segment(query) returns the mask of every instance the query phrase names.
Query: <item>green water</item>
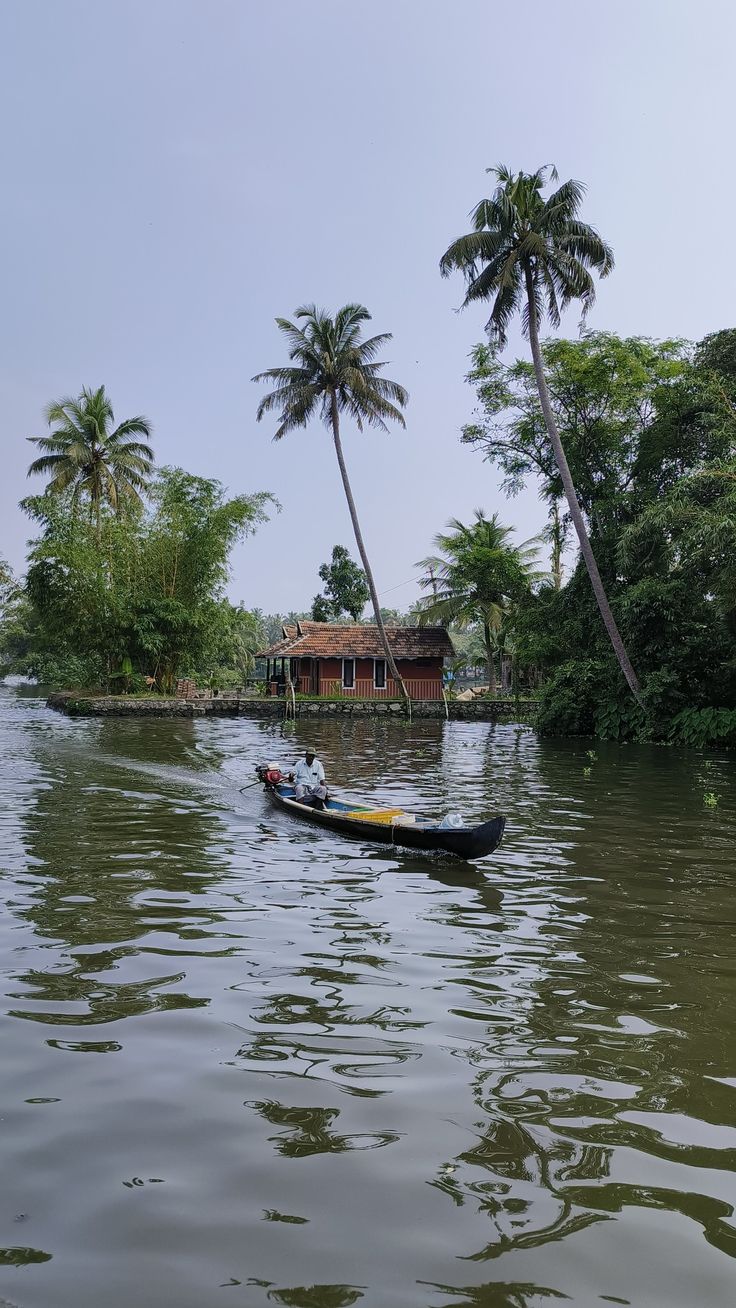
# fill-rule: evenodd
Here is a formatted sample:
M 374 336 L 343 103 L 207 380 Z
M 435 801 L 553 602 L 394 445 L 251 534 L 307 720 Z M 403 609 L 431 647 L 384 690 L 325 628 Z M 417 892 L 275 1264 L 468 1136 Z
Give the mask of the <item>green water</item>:
M 530 729 L 476 724 L 300 723 L 290 729 L 253 721 L 70 721 L 45 709 L 41 700 L 0 688 L 0 1178 L 0 1297 L 21 1308 L 260 1308 L 285 1304 L 303 1308 L 536 1308 L 628 1304 L 641 1308 L 732 1308 L 736 1297 L 736 796 L 732 760 L 664 749 L 601 747 L 588 759 L 589 742 L 539 742 Z M 239 793 L 257 760 L 292 760 L 305 742 L 315 742 L 333 784 L 344 779 L 356 796 L 477 818 L 499 809 L 509 816 L 504 845 L 477 868 L 321 835 L 270 809 L 258 788 Z

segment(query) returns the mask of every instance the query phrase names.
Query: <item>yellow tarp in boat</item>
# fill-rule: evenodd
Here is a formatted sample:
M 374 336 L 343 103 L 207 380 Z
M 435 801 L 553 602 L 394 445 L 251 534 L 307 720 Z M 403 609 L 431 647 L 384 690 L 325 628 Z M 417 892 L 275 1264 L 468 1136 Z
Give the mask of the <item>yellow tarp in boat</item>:
M 359 820 L 386 824 L 403 815 L 403 810 L 396 808 L 381 810 L 358 810 L 348 812 L 341 816 L 355 820 Z

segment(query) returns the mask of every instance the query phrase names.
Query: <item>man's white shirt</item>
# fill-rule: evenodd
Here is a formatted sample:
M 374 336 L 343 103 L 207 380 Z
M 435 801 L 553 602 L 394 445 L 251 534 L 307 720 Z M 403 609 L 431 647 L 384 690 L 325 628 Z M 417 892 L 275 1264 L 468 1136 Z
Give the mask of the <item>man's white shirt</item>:
M 325 774 L 324 769 L 319 760 L 315 758 L 310 767 L 304 759 L 300 760 L 297 764 L 294 770 L 295 785 L 314 786 L 323 784 L 325 780 Z

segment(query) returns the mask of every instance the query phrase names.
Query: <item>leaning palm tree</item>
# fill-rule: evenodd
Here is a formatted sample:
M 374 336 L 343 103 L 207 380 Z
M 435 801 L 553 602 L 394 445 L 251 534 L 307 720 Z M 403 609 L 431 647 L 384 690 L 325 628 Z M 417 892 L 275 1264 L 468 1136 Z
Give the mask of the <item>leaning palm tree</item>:
M 48 436 L 27 438 L 44 452 L 30 464 L 28 475 L 46 473 L 52 475 L 46 489 L 51 494 L 70 493 L 73 505 L 77 505 L 85 496 L 89 498 L 90 516 L 95 515 L 99 540 L 101 507 L 104 501 L 119 515 L 125 506 L 139 504 L 153 467 L 153 452 L 149 445 L 136 437 L 150 438 L 150 424 L 142 415 L 127 419 L 113 429 L 114 415 L 110 400 L 103 385 L 96 390 L 84 388 L 78 398 L 66 398 L 48 405 L 46 417 L 52 433 Z
M 449 520 L 446 532 L 437 535 L 433 542 L 441 553 L 422 560 L 416 565 L 425 572 L 419 583 L 428 594 L 422 603 L 419 616 L 420 625 L 437 622 L 447 625 L 454 623 L 461 630 L 478 625 L 482 631 L 490 693 L 496 693 L 495 653 L 499 646 L 500 634 L 520 599 L 546 576 L 537 567 L 538 538 L 532 538 L 518 545 L 512 543 L 514 528 L 502 525 L 496 513 L 488 519 L 481 509 L 476 509 L 473 524 L 467 525 L 456 519 Z
M 613 252 L 592 227 L 580 221 L 578 215 L 585 188 L 579 181 L 567 181 L 545 199 L 542 192 L 547 179 L 557 181 L 556 169 L 542 168 L 531 174 L 513 174 L 504 166 L 488 170 L 499 182 L 491 198 L 481 200 L 472 213 L 473 231 L 453 242 L 442 257 L 440 267 L 443 276 L 459 268 L 468 282 L 464 305 L 480 299 L 494 301 L 486 330 L 491 340 L 499 346 L 505 345 L 510 321 L 521 308 L 524 332 L 529 336 L 540 403 L 570 512 L 603 621 L 623 673 L 634 697 L 640 702 L 639 685 L 610 608 L 594 556 L 550 402 L 539 341 L 539 326 L 546 316 L 555 328 L 559 325 L 561 312 L 574 300 L 581 300 L 584 316 L 594 301 L 595 289 L 590 268 L 605 276 L 613 269 Z
M 256 375 L 252 381 L 274 383 L 276 388 L 264 396 L 258 406 L 257 419 L 261 420 L 266 413 L 277 410 L 279 423 L 273 439 L 278 440 L 294 429 L 306 426 L 316 414 L 331 431 L 356 541 L 368 585 L 376 623 L 389 671 L 409 705 L 409 696 L 395 663 L 381 615 L 378 595 L 365 547 L 343 453 L 340 430 L 340 415 L 345 414 L 356 422 L 359 430 L 368 425 L 386 431 L 389 419 L 405 426 L 401 410 L 408 402 L 408 394 L 401 385 L 382 376 L 383 363 L 375 361 L 377 354 L 392 337 L 387 333 L 361 339 L 362 324 L 371 319 L 367 309 L 360 304 L 348 304 L 336 312 L 334 319 L 314 305 L 303 306 L 295 312 L 296 322 L 280 318 L 275 320 L 288 341 L 289 366 L 272 368 Z

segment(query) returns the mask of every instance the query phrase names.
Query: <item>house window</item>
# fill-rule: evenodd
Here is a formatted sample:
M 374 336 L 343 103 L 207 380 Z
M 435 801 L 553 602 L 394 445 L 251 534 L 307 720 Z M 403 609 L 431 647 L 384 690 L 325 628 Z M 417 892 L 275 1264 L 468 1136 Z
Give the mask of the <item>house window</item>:
M 385 659 L 374 659 L 374 688 L 379 689 L 386 689 L 386 663 Z
M 351 658 L 344 658 L 342 661 L 342 685 L 344 689 L 354 689 L 355 667 L 355 661 Z

